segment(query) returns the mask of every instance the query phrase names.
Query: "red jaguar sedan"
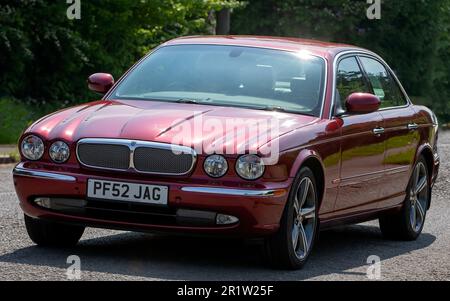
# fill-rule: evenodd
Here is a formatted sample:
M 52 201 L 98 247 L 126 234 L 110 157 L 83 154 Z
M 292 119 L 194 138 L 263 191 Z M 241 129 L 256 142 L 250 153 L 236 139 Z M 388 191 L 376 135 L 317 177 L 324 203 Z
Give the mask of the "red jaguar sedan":
M 75 246 L 86 226 L 139 231 L 184 233 L 262 238 L 271 261 L 275 266 L 294 269 L 302 267 L 310 256 L 319 230 L 338 225 L 378 219 L 382 234 L 389 239 L 415 240 L 422 231 L 439 167 L 437 118 L 428 108 L 413 104 L 394 73 L 381 57 L 370 51 L 353 46 L 290 38 L 238 36 L 181 37 L 161 45 L 137 63 L 115 84 L 112 75 L 101 73 L 92 75 L 88 81 L 89 89 L 104 95 L 101 100 L 62 110 L 38 120 L 25 131 L 20 139 L 21 161 L 14 170 L 14 183 L 22 207 L 29 236 L 38 246 Z

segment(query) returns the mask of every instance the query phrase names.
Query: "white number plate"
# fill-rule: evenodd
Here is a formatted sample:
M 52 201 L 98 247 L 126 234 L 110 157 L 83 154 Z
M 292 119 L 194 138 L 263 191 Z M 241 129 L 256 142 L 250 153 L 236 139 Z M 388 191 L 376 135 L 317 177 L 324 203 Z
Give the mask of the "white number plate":
M 149 185 L 129 183 L 108 181 L 89 179 L 87 192 L 88 198 L 97 199 L 111 200 L 143 203 L 163 205 L 168 205 L 168 186 L 163 186 Z

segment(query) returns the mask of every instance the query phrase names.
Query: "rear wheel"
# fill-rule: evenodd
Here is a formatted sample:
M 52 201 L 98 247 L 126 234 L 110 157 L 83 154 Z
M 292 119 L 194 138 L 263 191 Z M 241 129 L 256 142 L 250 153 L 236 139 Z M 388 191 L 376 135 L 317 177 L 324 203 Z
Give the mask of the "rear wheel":
M 397 213 L 384 216 L 379 219 L 380 228 L 384 236 L 389 239 L 410 240 L 416 240 L 422 231 L 425 221 L 427 209 L 429 208 L 430 196 L 429 177 L 426 162 L 422 155 L 416 164 L 407 189 L 407 195 L 402 209 Z
M 80 226 L 75 226 L 46 221 L 43 221 L 38 219 L 34 219 L 26 215 L 24 217 L 27 231 L 30 238 L 33 242 L 40 246 L 59 247 L 68 247 L 76 245 L 80 239 L 83 234 L 85 228 Z
M 303 267 L 309 257 L 315 241 L 318 225 L 318 202 L 316 181 L 313 172 L 308 168 L 304 166 L 301 170 L 294 184 L 280 224 L 280 229 L 274 236 L 266 240 L 266 251 L 269 259 L 273 266 L 280 268 L 295 269 L 299 269 Z

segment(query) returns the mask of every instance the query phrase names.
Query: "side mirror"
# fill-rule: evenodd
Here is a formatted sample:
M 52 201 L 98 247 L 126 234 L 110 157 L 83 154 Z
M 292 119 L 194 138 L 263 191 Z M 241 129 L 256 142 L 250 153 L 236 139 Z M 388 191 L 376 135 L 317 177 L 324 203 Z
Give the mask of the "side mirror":
M 348 113 L 359 114 L 363 114 L 370 113 L 376 111 L 380 108 L 381 103 L 380 99 L 376 96 L 372 94 L 366 93 L 354 93 L 349 95 L 345 103 L 346 107 Z
M 101 94 L 104 94 L 108 92 L 114 84 L 114 79 L 112 75 L 111 74 L 103 73 L 98 73 L 91 75 L 88 79 L 88 86 L 90 90 Z

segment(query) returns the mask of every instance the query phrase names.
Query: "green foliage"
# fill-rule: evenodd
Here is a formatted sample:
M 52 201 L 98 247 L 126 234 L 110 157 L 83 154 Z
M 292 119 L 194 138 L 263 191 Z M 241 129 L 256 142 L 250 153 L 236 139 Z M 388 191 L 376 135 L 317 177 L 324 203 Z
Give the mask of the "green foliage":
M 29 118 L 29 114 L 26 107 L 15 101 L 8 99 L 0 99 L 0 106 L 3 110 L 0 110 L 0 144 L 12 144 L 17 142 L 17 139 L 24 128 L 24 124 L 26 124 Z
M 19 99 L 41 103 L 58 101 L 67 104 L 76 101 L 85 101 L 97 97 L 86 90 L 86 77 L 95 72 L 110 72 L 117 78 L 138 59 L 156 45 L 171 38 L 183 35 L 211 33 L 213 20 L 211 12 L 226 7 L 232 8 L 241 5 L 237 0 L 139 0 L 101 0 L 81 1 L 81 20 L 69 20 L 66 15 L 69 5 L 64 1 L 28 0 L 11 0 L 0 3 L 0 96 L 13 96 Z
M 233 15 L 232 24 L 233 33 L 244 34 L 273 35 L 320 39 L 357 45 L 375 51 L 385 58 L 400 78 L 409 94 L 416 96 L 435 110 L 443 120 L 450 121 L 450 35 L 449 31 L 450 21 L 450 0 L 396 1 L 382 1 L 381 20 L 370 20 L 365 16 L 369 4 L 365 1 L 343 0 L 251 0 L 245 9 L 236 11 Z
M 442 120 L 450 121 L 450 0 L 382 1 L 382 20 L 368 20 L 366 16 L 367 1 L 337 0 L 210 0 L 101 0 L 81 1 L 81 20 L 69 20 L 65 15 L 69 5 L 63 0 L 54 1 L 38 0 L 3 0 L 0 4 L 0 97 L 13 97 L 27 104 L 56 107 L 98 98 L 86 88 L 86 77 L 95 72 L 110 72 L 117 78 L 138 59 L 157 45 L 172 38 L 185 35 L 214 33 L 214 12 L 224 8 L 235 8 L 232 15 L 232 33 L 303 37 L 348 43 L 371 49 L 384 57 L 398 74 L 408 92 L 416 100 L 433 108 Z M 0 112 L 5 110 L 3 101 L 0 105 Z M 0 118 L 0 127 L 5 122 Z
M 16 143 L 20 135 L 27 126 L 31 125 L 32 122 L 51 110 L 50 106 L 44 110 L 41 105 L 38 107 L 35 105 L 9 98 L 1 98 L 0 101 L 0 144 L 12 144 Z

